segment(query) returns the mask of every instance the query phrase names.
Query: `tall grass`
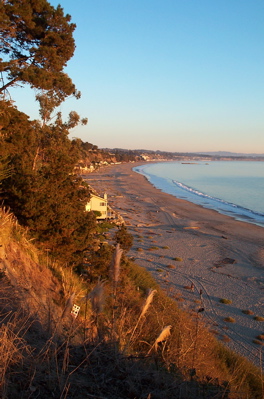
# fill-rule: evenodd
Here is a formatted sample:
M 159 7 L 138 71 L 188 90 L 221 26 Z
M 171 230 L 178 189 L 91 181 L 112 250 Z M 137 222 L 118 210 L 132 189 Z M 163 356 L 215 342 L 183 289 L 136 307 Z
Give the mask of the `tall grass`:
M 147 311 L 149 308 L 154 296 L 157 291 L 153 289 L 150 289 L 147 296 L 141 312 L 137 321 L 130 337 L 130 342 L 133 337 L 138 326 L 141 320 L 145 315 Z
M 10 298 L 11 290 L 7 274 L 0 281 L 0 329 L 1 339 L 0 354 L 2 397 L 7 399 L 17 397 L 19 390 L 25 392 L 25 397 L 38 398 L 52 397 L 80 399 L 86 397 L 129 398 L 151 397 L 156 399 L 194 397 L 198 399 L 214 397 L 244 399 L 248 398 L 261 399 L 263 392 L 263 377 L 258 369 L 221 345 L 205 327 L 201 318 L 179 310 L 174 300 L 167 297 L 146 270 L 128 261 L 117 246 L 111 265 L 111 280 L 100 280 L 95 284 L 87 283 L 74 274 L 73 270 L 67 270 L 50 261 L 46 262 L 46 254 L 37 258 L 44 261 L 40 266 L 22 252 L 27 251 L 24 245 L 20 251 L 9 224 L 17 224 L 7 212 L 2 221 L 10 236 L 7 232 L 4 248 L 6 258 L 10 257 L 9 263 L 14 260 L 15 252 L 19 257 L 19 262 L 13 264 L 19 269 L 14 271 L 17 294 L 16 302 Z M 24 312 L 34 309 L 24 323 L 19 322 L 18 307 L 26 304 Z M 71 308 L 74 303 L 82 307 L 76 319 L 71 316 Z M 22 269 L 30 281 L 28 291 L 23 288 L 24 280 L 18 271 Z M 10 314 L 7 315 L 7 306 L 6 299 L 9 294 Z M 45 320 L 49 317 L 52 321 L 48 330 Z M 16 251 L 9 245 L 12 240 Z M 4 283 L 7 288 L 4 294 Z M 46 311 L 45 317 L 40 315 Z

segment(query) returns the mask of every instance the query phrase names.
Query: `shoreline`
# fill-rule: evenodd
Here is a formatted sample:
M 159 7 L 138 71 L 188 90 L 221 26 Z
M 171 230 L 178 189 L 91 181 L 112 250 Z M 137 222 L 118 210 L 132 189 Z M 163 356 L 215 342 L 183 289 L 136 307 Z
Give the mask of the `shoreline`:
M 252 342 L 258 336 L 264 334 L 264 322 L 254 320 L 255 315 L 264 317 L 263 307 L 264 299 L 264 227 L 240 221 L 211 209 L 205 208 L 161 191 L 153 186 L 145 176 L 131 169 L 144 163 L 141 163 L 110 165 L 83 177 L 100 194 L 107 193 L 110 206 L 122 216 L 129 231 L 134 236 L 134 245 L 127 255 L 134 259 L 136 263 L 148 270 L 167 293 L 177 301 L 180 308 L 195 314 L 201 306 L 205 310 L 200 316 L 211 331 L 232 349 L 246 357 L 260 367 L 260 351 L 262 340 L 257 344 Z M 218 302 L 224 298 L 230 300 L 232 304 L 225 304 Z M 232 317 L 236 322 L 223 321 L 228 317 Z M 251 311 L 252 315 L 244 314 L 241 310 Z
M 172 179 L 167 179 L 172 182 L 167 183 L 165 178 L 161 177 L 154 181 L 152 181 L 153 177 L 147 168 L 145 172 L 145 168 L 148 164 L 169 163 L 170 161 L 166 162 L 160 161 L 162 162 L 150 162 L 139 165 L 132 169 L 137 169 L 136 172 L 145 176 L 150 183 L 157 189 L 174 196 L 179 199 L 181 198 L 187 201 L 195 204 L 207 209 L 211 209 L 219 213 L 233 218 L 239 221 L 253 224 L 264 228 L 264 213 L 246 207 L 217 197 L 212 197 L 209 195 L 200 191 L 199 189 L 186 186 L 185 184 Z M 188 188 L 184 192 L 180 190 L 178 194 L 173 190 L 173 186 L 171 183 L 175 184 L 176 188 L 178 186 Z M 188 198 L 189 193 L 193 193 L 194 192 L 199 194 L 193 198 L 195 199 Z M 182 164 L 183 162 L 175 162 L 175 164 Z M 166 187 L 164 190 L 164 183 Z M 189 162 L 184 164 L 190 164 Z M 155 175 L 153 179 L 156 179 Z

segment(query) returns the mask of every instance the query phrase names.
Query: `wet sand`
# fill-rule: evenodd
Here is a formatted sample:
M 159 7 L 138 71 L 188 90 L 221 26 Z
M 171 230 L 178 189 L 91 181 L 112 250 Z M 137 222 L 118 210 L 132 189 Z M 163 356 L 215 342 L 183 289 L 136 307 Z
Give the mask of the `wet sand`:
M 181 308 L 194 313 L 203 308 L 201 316 L 208 327 L 216 336 L 232 349 L 246 357 L 259 366 L 264 342 L 255 337 L 264 334 L 264 321 L 255 321 L 254 316 L 264 316 L 264 228 L 249 223 L 245 223 L 162 192 L 151 185 L 144 176 L 132 171 L 137 164 L 122 164 L 105 167 L 84 177 L 91 186 L 101 195 L 106 192 L 108 196 L 109 205 L 122 216 L 130 232 L 134 237 L 134 244 L 128 255 L 134 258 L 135 262 L 149 270 L 166 292 L 176 300 Z M 233 302 L 228 304 L 219 303 L 224 298 Z M 234 322 L 224 321 L 229 317 L 233 318 Z M 252 312 L 246 315 L 242 310 Z M 256 338 L 259 343 L 253 343 Z

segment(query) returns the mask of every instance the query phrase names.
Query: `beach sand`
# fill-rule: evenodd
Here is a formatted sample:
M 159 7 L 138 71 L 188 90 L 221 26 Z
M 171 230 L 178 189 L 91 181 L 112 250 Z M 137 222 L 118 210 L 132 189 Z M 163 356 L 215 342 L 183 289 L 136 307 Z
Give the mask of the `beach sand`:
M 262 345 L 264 341 L 255 344 L 256 337 L 264 333 L 264 322 L 254 320 L 255 315 L 264 317 L 264 228 L 249 223 L 245 223 L 162 192 L 151 185 L 144 176 L 132 171 L 137 164 L 120 164 L 106 167 L 83 177 L 100 194 L 107 193 L 109 205 L 121 215 L 134 239 L 133 247 L 127 255 L 133 257 L 136 263 L 146 268 L 154 277 L 169 296 L 175 298 L 181 308 L 189 312 L 197 312 L 202 309 L 201 317 L 212 332 L 230 348 L 246 357 L 260 367 Z M 226 304 L 219 302 L 224 298 L 233 302 Z M 234 318 L 235 322 L 224 321 L 228 317 Z M 242 310 L 252 312 L 246 315 Z

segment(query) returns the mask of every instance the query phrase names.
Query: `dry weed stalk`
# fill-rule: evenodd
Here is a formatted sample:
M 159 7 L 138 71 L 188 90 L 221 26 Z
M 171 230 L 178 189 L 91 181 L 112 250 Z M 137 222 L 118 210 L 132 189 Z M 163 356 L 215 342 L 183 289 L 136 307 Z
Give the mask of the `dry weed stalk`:
M 136 330 L 138 326 L 140 321 L 142 318 L 146 313 L 149 307 L 152 302 L 154 296 L 157 291 L 158 290 L 152 289 L 149 290 L 149 291 L 143 307 L 141 313 L 133 330 L 131 335 L 130 340 L 131 342 L 132 337 L 133 337 Z
M 87 299 L 90 299 L 93 313 L 97 314 L 97 315 L 103 311 L 104 301 L 104 288 L 105 280 L 101 281 L 98 281 L 97 285 L 92 290 L 87 297 Z
M 58 339 L 62 332 L 63 320 L 65 317 L 70 315 L 71 310 L 73 306 L 73 302 L 75 297 L 75 293 L 73 293 L 68 299 L 66 302 L 65 306 L 60 318 L 57 322 L 51 336 L 50 337 L 46 342 L 45 344 L 39 353 L 42 358 L 43 356 L 43 360 L 46 359 L 50 358 L 54 356 L 53 349 L 54 351 L 54 345 L 57 346 Z M 73 330 L 71 328 L 70 334 L 72 334 Z
M 100 281 L 100 279 L 97 284 L 90 293 L 86 295 L 83 299 L 85 301 L 84 332 L 84 342 L 86 339 L 86 332 L 87 318 L 88 300 L 90 300 L 92 308 L 93 316 L 93 318 L 91 318 L 91 324 L 93 328 L 93 336 L 97 338 L 99 331 L 98 320 L 99 314 L 103 312 L 104 302 L 105 302 L 104 285 L 106 281 L 104 280 Z
M 65 305 L 61 318 L 61 320 L 67 315 L 69 314 L 73 306 L 74 299 L 75 297 L 75 293 L 72 293 L 70 297 L 68 299 Z
M 112 261 L 110 265 L 110 277 L 113 283 L 115 289 L 119 280 L 120 270 L 120 264 L 121 258 L 123 251 L 120 247 L 120 246 L 119 242 L 116 246 L 115 251 L 113 255 Z
M 112 310 L 112 326 L 111 330 L 112 340 L 115 335 L 116 337 L 115 326 L 115 316 L 116 300 L 116 296 L 117 284 L 119 280 L 120 270 L 120 264 L 121 258 L 123 251 L 120 247 L 120 246 L 119 242 L 116 246 L 115 251 L 113 255 L 111 265 L 110 263 L 110 268 L 109 272 L 113 285 L 113 298 L 114 298 Z
M 10 364 L 14 364 L 22 360 L 22 356 L 21 351 L 19 347 L 23 345 L 23 339 L 19 337 L 13 332 L 8 323 L 7 325 L 2 325 L 0 330 L 1 348 L 0 355 L 1 353 L 0 368 L 1 372 L 0 373 L 0 380 L 3 385 L 5 377 L 7 371 Z
M 139 319 L 141 319 L 146 313 L 149 307 L 152 302 L 154 296 L 157 291 L 157 290 L 150 289 L 147 296 L 146 300 L 141 313 Z
M 6 323 L 1 325 L 0 330 L 0 343 L 1 341 L 0 350 L 0 393 L 1 397 L 5 398 L 5 391 L 7 383 L 8 378 L 7 377 L 8 372 L 11 365 L 22 363 L 25 356 L 31 355 L 31 351 L 30 347 L 26 342 L 23 336 L 26 332 L 30 325 L 28 318 L 20 318 L 23 316 L 19 313 L 15 313 L 11 320 Z
M 152 346 L 148 352 L 148 355 L 152 350 L 154 347 L 157 352 L 158 347 L 158 343 L 160 343 L 167 340 L 166 339 L 170 336 L 170 331 L 172 327 L 173 326 L 169 325 L 163 328 L 163 329 L 157 338 Z

